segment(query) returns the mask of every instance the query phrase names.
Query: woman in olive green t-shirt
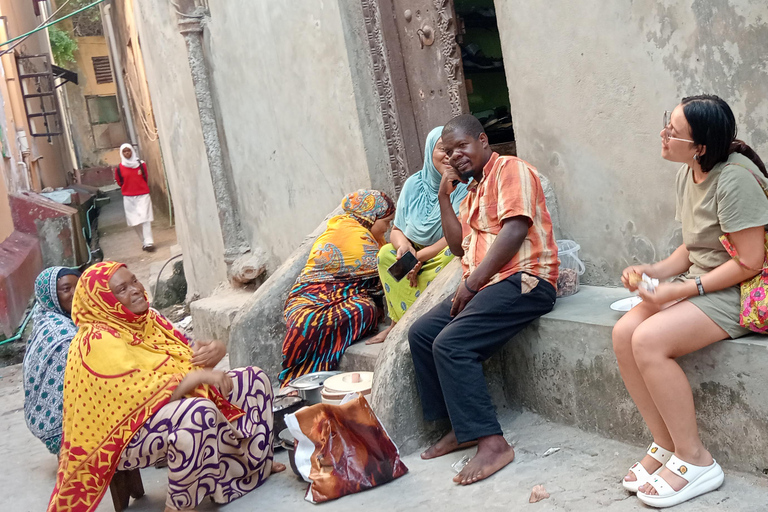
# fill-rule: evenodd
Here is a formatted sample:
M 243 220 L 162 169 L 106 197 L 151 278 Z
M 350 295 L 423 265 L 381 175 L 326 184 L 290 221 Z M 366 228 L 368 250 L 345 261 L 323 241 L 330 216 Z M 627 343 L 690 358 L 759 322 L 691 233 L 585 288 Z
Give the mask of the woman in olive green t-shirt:
M 629 283 L 633 273 L 663 280 L 679 276 L 671 282 L 662 282 L 653 292 L 637 289 L 644 301 L 618 321 L 613 330 L 614 349 L 625 385 L 651 432 L 654 440 L 645 457 L 631 468 L 623 483 L 626 489 L 637 492 L 641 502 L 657 507 L 673 506 L 719 487 L 724 479 L 722 470 L 702 443 L 698 433 L 692 391 L 683 371 L 674 359 L 721 340 L 742 336 L 750 332 L 739 325 L 740 300 L 739 283 L 756 275 L 763 264 L 765 227 L 768 222 L 768 199 L 762 189 L 768 186 L 765 166 L 753 150 L 737 139 L 735 119 L 730 107 L 717 96 L 704 95 L 684 99 L 665 120 L 662 132 L 662 158 L 684 164 L 677 174 L 676 218 L 682 222 L 683 243 L 670 257 L 651 265 L 637 265 L 626 268 L 622 275 L 623 285 L 632 291 L 638 288 Z M 728 255 L 718 238 L 726 232 L 740 255 L 742 265 Z

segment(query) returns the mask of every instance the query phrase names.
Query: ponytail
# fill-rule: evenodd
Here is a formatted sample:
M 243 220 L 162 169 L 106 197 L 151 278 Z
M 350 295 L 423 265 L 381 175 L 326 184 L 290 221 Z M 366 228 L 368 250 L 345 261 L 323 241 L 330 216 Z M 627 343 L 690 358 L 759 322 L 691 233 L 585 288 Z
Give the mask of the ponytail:
M 738 153 L 748 158 L 755 164 L 764 176 L 768 177 L 768 172 L 764 163 L 753 149 L 743 141 L 736 139 L 731 143 L 730 149 L 730 153 Z

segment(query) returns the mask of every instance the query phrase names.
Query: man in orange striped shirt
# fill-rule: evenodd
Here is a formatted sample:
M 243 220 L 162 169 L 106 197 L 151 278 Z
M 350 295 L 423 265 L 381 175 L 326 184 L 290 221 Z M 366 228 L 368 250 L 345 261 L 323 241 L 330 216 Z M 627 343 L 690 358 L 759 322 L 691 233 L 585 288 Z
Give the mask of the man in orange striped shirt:
M 471 115 L 462 115 L 445 124 L 442 141 L 453 168 L 444 173 L 438 194 L 444 233 L 451 251 L 462 258 L 463 279 L 455 294 L 416 321 L 409 330 L 409 340 L 425 419 L 431 421 L 449 417 L 453 428 L 447 435 L 422 454 L 423 459 L 434 458 L 477 443 L 477 453 L 453 481 L 466 485 L 485 479 L 514 460 L 514 450 L 502 436 L 482 369 L 482 362 L 498 351 L 528 324 L 554 307 L 559 263 L 555 239 L 540 180 L 534 167 L 517 157 L 500 156 L 491 149 L 480 122 Z M 459 182 L 470 182 L 469 193 L 461 205 L 459 218 L 454 214 L 449 197 Z

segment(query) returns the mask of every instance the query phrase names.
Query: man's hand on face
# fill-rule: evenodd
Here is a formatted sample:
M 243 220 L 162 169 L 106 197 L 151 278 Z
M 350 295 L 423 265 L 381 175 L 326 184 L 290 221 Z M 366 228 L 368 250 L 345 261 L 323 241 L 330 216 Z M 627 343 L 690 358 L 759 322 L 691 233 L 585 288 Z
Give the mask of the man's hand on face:
M 451 165 L 443 174 L 439 188 L 439 192 L 438 193 L 446 196 L 450 196 L 456 189 L 457 185 L 454 182 L 461 182 L 466 183 L 466 181 L 463 181 L 458 171 L 454 168 Z

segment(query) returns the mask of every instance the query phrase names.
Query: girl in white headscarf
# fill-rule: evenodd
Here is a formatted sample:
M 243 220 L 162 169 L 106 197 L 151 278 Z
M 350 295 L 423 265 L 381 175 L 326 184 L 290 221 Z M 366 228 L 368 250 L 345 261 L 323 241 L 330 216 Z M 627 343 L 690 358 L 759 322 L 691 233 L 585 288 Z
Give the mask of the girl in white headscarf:
M 154 251 L 154 246 L 151 225 L 153 218 L 153 212 L 149 189 L 146 163 L 138 159 L 136 152 L 130 144 L 123 144 L 120 149 L 121 162 L 115 169 L 115 180 L 121 188 L 127 225 L 135 228 L 143 243 L 143 250 L 150 252 Z

